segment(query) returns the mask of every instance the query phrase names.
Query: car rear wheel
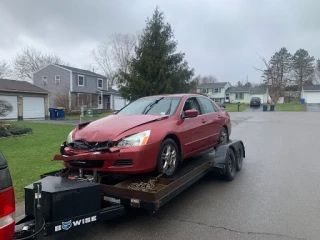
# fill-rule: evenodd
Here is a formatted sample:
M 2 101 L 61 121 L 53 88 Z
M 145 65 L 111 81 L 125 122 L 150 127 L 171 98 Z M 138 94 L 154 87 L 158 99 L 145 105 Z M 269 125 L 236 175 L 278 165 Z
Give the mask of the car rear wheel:
M 173 176 L 177 169 L 179 160 L 179 154 L 177 145 L 175 141 L 169 138 L 163 141 L 158 152 L 157 167 L 158 172 L 163 173 L 167 176 Z
M 229 140 L 228 133 L 227 129 L 224 127 L 223 127 L 220 132 L 219 140 L 219 144 L 224 144 L 228 143 Z

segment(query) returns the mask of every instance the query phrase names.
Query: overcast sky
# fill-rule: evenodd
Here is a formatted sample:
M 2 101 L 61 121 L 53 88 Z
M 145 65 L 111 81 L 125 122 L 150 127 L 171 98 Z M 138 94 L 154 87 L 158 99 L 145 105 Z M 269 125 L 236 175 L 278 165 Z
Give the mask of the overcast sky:
M 196 74 L 213 74 L 221 81 L 227 81 L 234 84 L 240 80 L 246 80 L 248 74 L 249 81 L 259 83 L 261 79 L 261 73 L 255 70 L 251 66 L 263 67 L 262 61 L 258 58 L 258 54 L 269 59 L 274 52 L 284 46 L 293 54 L 298 48 L 303 48 L 316 58 L 320 58 L 320 0 L 314 0 L 186 0 L 96 0 L 92 1 L 86 0 L 0 0 L 0 60 L 10 60 L 25 45 L 31 45 L 49 52 L 55 52 L 65 61 L 79 67 L 92 63 L 91 51 L 109 35 L 115 32 L 128 33 L 134 33 L 144 28 L 146 18 L 151 16 L 157 4 L 164 13 L 166 20 L 171 24 L 180 50 L 186 53 L 186 58 L 190 66 L 195 69 Z

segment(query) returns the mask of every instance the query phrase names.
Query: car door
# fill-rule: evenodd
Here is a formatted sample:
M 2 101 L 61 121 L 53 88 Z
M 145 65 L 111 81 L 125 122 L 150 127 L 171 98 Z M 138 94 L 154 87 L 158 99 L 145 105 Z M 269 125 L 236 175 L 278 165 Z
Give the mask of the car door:
M 182 139 L 184 157 L 190 156 L 198 152 L 202 149 L 206 141 L 206 137 L 205 130 L 206 130 L 205 123 L 199 103 L 196 97 L 188 97 L 182 107 L 180 118 L 183 119 L 179 127 L 180 129 L 180 135 Z M 194 109 L 198 110 L 199 114 L 197 117 L 189 118 L 184 118 L 183 112 L 190 109 Z
M 198 97 L 201 107 L 203 111 L 203 117 L 206 121 L 205 126 L 206 139 L 206 143 L 205 143 L 208 148 L 214 146 L 218 143 L 219 139 L 220 132 L 222 127 L 222 122 L 221 117 L 219 113 L 219 109 L 217 109 L 211 100 L 207 98 L 203 97 Z

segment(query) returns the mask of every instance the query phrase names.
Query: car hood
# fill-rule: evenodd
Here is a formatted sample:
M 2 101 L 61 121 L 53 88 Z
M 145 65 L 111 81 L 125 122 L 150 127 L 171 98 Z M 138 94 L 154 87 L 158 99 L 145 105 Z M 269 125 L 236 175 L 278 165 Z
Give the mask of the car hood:
M 106 117 L 105 117 L 87 124 L 80 125 L 75 129 L 73 138 L 76 140 L 79 139 L 84 139 L 89 142 L 93 142 L 104 141 L 108 139 L 113 140 L 122 133 L 131 129 L 151 122 L 156 121 L 167 118 L 167 116 L 153 115 L 111 115 Z

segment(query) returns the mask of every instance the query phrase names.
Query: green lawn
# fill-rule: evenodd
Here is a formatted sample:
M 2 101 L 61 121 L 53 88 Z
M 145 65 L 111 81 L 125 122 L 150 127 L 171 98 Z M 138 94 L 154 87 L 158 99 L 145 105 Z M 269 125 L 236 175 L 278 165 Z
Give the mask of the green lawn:
M 220 105 L 225 105 L 226 107 L 226 111 L 229 112 L 237 112 L 238 110 L 238 104 L 232 104 L 228 103 L 230 104 L 225 103 L 227 104 L 222 104 Z M 241 104 L 239 108 L 240 113 L 241 112 L 248 108 L 249 105 L 247 104 Z
M 302 104 L 293 102 L 293 103 L 276 104 L 275 107 L 275 111 L 306 111 L 306 107 L 305 104 Z M 270 106 L 268 106 L 268 111 L 270 108 Z
M 23 200 L 24 196 L 24 187 L 38 180 L 39 180 L 41 174 L 59 169 L 63 167 L 62 163 L 58 161 L 57 162 L 51 161 L 55 154 L 59 154 L 59 147 L 62 142 L 66 140 L 68 133 L 75 127 L 72 125 L 52 124 L 42 123 L 20 122 L 9 122 L 13 125 L 23 125 L 33 129 L 33 134 L 24 136 L 9 138 L 4 138 L 0 139 L 0 150 L 7 159 L 9 167 L 12 177 L 16 195 L 16 200 L 19 201 Z
M 100 116 L 96 117 L 93 117 L 85 116 L 81 118 L 83 120 L 96 120 L 98 119 L 112 114 L 112 112 L 107 112 L 103 113 L 98 115 Z M 68 120 L 80 120 L 80 116 L 81 115 L 67 115 L 65 119 Z

